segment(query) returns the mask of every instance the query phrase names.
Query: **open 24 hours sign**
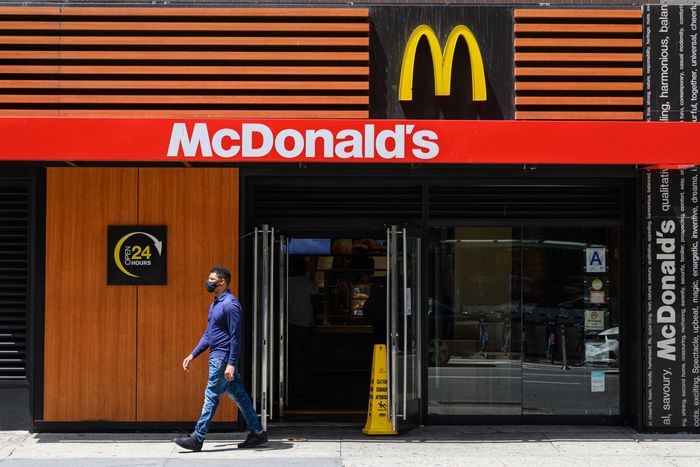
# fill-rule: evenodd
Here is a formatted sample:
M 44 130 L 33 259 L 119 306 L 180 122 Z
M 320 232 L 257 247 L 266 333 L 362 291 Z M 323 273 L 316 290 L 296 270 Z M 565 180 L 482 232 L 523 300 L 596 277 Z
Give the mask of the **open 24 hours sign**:
M 108 226 L 107 265 L 108 285 L 167 285 L 167 278 L 166 246 L 167 240 L 167 226 Z

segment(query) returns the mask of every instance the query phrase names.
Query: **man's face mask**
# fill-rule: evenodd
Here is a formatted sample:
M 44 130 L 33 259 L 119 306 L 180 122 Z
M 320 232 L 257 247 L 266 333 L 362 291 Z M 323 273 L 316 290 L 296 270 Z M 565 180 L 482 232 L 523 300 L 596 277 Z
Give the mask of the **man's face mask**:
M 218 285 L 217 283 L 218 281 L 207 280 L 205 283 L 205 287 L 207 291 L 207 292 L 212 293 L 214 292 Z

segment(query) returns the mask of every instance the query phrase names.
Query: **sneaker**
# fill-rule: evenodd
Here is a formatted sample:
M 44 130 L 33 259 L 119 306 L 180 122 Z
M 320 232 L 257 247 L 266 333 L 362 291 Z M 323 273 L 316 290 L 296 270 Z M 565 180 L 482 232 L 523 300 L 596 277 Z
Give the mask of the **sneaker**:
M 201 451 L 203 445 L 203 441 L 199 441 L 197 437 L 189 435 L 187 437 L 183 437 L 174 439 L 174 442 L 179 446 L 184 449 L 190 450 L 196 452 Z
M 240 450 L 241 449 L 251 448 L 268 442 L 267 434 L 264 431 L 259 434 L 256 434 L 252 432 L 249 433 L 245 441 L 237 445 Z

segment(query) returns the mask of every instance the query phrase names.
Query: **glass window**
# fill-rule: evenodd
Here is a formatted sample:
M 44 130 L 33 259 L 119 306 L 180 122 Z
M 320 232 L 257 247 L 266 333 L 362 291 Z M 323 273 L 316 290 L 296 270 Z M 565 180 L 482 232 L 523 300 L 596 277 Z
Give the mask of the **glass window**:
M 577 228 L 439 227 L 431 231 L 428 313 L 428 413 L 438 415 L 511 415 L 526 414 L 579 415 L 597 414 L 610 415 L 619 414 L 619 353 L 618 228 Z

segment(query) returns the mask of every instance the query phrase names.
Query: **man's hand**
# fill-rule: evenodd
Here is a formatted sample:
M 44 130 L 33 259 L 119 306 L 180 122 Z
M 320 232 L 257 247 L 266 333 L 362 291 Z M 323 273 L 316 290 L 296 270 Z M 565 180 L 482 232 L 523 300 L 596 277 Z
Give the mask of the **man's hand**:
M 234 379 L 235 367 L 236 366 L 231 365 L 227 365 L 224 375 L 226 380 L 231 381 Z
M 182 365 L 184 371 L 189 374 L 189 366 L 191 362 L 194 358 L 192 354 L 190 354 L 183 360 Z

